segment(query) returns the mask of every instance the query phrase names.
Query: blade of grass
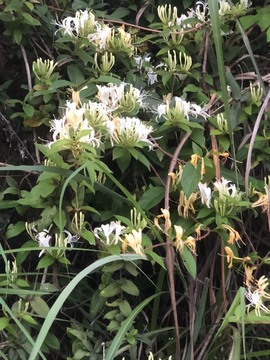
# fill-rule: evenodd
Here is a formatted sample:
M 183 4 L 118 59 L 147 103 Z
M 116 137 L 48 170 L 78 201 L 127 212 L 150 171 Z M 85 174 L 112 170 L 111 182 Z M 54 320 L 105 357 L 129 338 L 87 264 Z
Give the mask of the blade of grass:
M 136 317 L 148 303 L 158 296 L 159 296 L 163 293 L 158 293 L 153 295 L 146 299 L 135 308 L 128 317 L 122 324 L 110 346 L 108 350 L 106 355 L 105 360 L 114 360 L 115 358 L 116 353 L 120 346 L 126 333 L 133 323 L 133 322 Z
M 25 172 L 49 172 L 58 174 L 65 178 L 67 178 L 73 174 L 73 171 L 57 167 L 38 165 L 30 166 L 32 165 L 21 165 L 19 166 L 0 166 L 0 172 L 20 171 Z M 129 203 L 128 199 L 124 197 L 112 190 L 98 183 L 95 183 L 95 188 L 99 191 L 106 194 L 110 195 L 124 202 L 125 203 Z M 85 181 L 89 183 L 90 181 L 88 177 L 81 174 L 76 174 L 75 178 L 73 179 L 79 182 Z
M 237 174 L 237 169 L 235 159 L 236 159 L 235 152 L 235 148 L 233 130 L 231 115 L 230 110 L 228 93 L 227 89 L 226 74 L 225 70 L 222 43 L 220 24 L 219 13 L 219 2 L 215 0 L 209 0 L 208 4 L 209 6 L 210 15 L 212 27 L 214 41 L 216 53 L 218 69 L 219 73 L 220 84 L 222 96 L 222 100 L 224 105 L 225 114 L 228 124 L 228 128 L 231 145 L 231 151 L 233 155 L 234 163 L 235 167 L 236 177 L 238 179 Z M 238 186 L 238 180 L 236 185 Z
M 10 295 L 27 296 L 38 296 L 47 295 L 51 293 L 43 291 L 38 291 L 23 289 L 16 289 L 4 288 L 0 288 L 0 295 Z
M 25 337 L 29 342 L 33 347 L 35 343 L 35 341 L 34 340 L 29 333 L 22 323 L 20 322 L 14 314 L 13 312 L 2 298 L 0 296 L 0 303 L 2 306 L 2 307 L 12 319 L 16 324 L 20 330 L 21 330 Z M 46 357 L 44 356 L 39 348 L 36 354 L 36 357 L 38 353 L 39 354 L 43 360 L 46 360 Z M 36 360 L 35 358 L 34 360 Z
M 99 268 L 108 263 L 119 260 L 130 261 L 145 259 L 140 256 L 133 254 L 124 254 L 122 255 L 112 255 L 98 260 L 93 263 L 80 272 L 75 276 L 61 293 L 51 308 L 41 328 L 29 358 L 29 360 L 35 360 L 46 337 L 52 324 L 61 308 L 68 297 L 81 280 L 91 273 L 95 271 Z
M 9 359 L 8 359 L 4 353 L 0 350 L 0 355 L 3 360 L 11 360 Z
M 239 289 L 240 295 L 240 302 L 241 316 L 241 320 L 242 338 L 242 344 L 243 348 L 244 356 L 246 356 L 246 352 L 245 331 L 245 318 L 246 310 L 245 293 L 245 289 L 246 288 L 242 287 Z
M 205 315 L 205 309 L 207 297 L 207 295 L 209 287 L 209 279 L 206 278 L 204 281 L 204 284 L 201 297 L 200 296 L 198 311 L 197 311 L 195 323 L 194 328 L 194 344 L 195 344 L 199 334 L 202 324 L 203 319 Z
M 235 328 L 233 328 L 233 343 L 230 355 L 229 356 L 229 360 L 239 360 L 240 358 L 240 352 L 241 336 L 239 330 Z

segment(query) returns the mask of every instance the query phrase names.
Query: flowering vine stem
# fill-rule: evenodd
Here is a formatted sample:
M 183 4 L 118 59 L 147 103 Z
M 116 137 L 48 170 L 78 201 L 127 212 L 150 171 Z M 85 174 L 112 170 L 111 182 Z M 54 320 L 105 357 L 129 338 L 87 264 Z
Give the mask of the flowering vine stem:
M 174 320 L 175 329 L 176 345 L 176 359 L 180 359 L 180 341 L 179 326 L 177 312 L 177 308 L 175 294 L 174 271 L 174 267 L 175 253 L 173 247 L 169 245 L 171 244 L 168 236 L 166 238 L 166 262 L 168 271 L 169 281 L 169 288 L 172 307 Z M 170 164 L 168 173 L 172 173 L 175 167 L 181 150 L 184 145 L 190 136 L 192 132 L 187 132 L 183 137 L 176 149 Z M 165 191 L 164 204 L 164 209 L 169 210 L 169 198 L 171 178 L 168 174 L 167 178 Z

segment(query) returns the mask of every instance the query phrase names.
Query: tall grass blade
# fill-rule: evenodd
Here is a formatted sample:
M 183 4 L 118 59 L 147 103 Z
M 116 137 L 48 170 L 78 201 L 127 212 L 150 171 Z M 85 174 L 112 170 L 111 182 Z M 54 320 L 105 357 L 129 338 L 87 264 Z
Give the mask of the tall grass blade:
M 215 0 L 209 0 L 208 4 L 209 6 L 210 15 L 212 27 L 214 41 L 216 53 L 218 69 L 219 73 L 220 84 L 222 96 L 222 100 L 224 105 L 225 114 L 228 124 L 228 129 L 230 138 L 232 154 L 234 160 L 236 158 L 235 153 L 235 149 L 233 131 L 233 127 L 229 103 L 229 98 L 227 89 L 226 74 L 224 64 L 224 60 L 222 44 L 221 31 L 220 27 L 219 10 L 219 2 Z M 236 162 L 235 164 L 235 172 L 236 170 Z
M 2 307 L 12 319 L 16 324 L 20 330 L 21 330 L 25 337 L 29 342 L 33 347 L 35 343 L 35 341 L 31 336 L 28 331 L 24 326 L 17 318 L 14 314 L 13 312 L 3 299 L 0 296 L 0 303 Z M 36 357 L 39 354 L 43 360 L 46 360 L 46 357 L 44 356 L 39 348 L 36 353 Z M 32 360 L 36 360 L 35 358 Z
M 163 293 L 158 293 L 153 295 L 146 299 L 137 306 L 132 312 L 129 316 L 122 324 L 110 346 L 106 355 L 105 360 L 114 360 L 117 351 L 121 345 L 121 344 L 126 333 L 133 323 L 133 322 L 137 315 L 141 312 L 143 308 L 155 298 Z
M 29 360 L 36 360 L 36 357 L 39 352 L 42 345 L 49 331 L 49 330 L 62 306 L 75 287 L 77 286 L 80 281 L 88 275 L 104 265 L 117 260 L 132 261 L 144 259 L 142 257 L 134 254 L 124 254 L 122 255 L 113 255 L 100 259 L 96 261 L 92 264 L 87 267 L 75 276 L 62 292 L 57 299 L 51 308 L 41 328 L 29 358 Z

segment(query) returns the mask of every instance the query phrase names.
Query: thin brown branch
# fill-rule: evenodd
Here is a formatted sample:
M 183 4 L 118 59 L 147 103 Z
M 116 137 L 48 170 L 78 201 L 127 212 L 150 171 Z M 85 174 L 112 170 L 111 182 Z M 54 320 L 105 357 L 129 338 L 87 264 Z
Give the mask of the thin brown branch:
M 175 253 L 173 247 L 169 245 L 171 244 L 169 237 L 167 235 L 166 240 L 166 263 L 168 272 L 169 282 L 169 288 L 172 307 L 175 328 L 176 346 L 176 359 L 180 359 L 180 338 L 178 316 L 177 311 L 177 307 L 175 293 L 174 268 Z M 190 136 L 192 132 L 187 132 L 183 137 L 176 149 L 170 164 L 168 174 L 172 172 L 176 166 L 177 162 L 180 152 L 187 140 Z M 169 197 L 171 180 L 171 176 L 168 175 L 167 178 L 165 191 L 164 208 L 169 211 L 170 206 L 169 205 Z
M 245 177 L 245 189 L 247 196 L 249 192 L 249 176 L 251 169 L 251 163 L 252 153 L 255 141 L 260 124 L 264 113 L 267 108 L 268 103 L 270 99 L 270 91 L 268 91 L 261 108 L 256 119 L 251 138 L 248 151 L 246 166 Z

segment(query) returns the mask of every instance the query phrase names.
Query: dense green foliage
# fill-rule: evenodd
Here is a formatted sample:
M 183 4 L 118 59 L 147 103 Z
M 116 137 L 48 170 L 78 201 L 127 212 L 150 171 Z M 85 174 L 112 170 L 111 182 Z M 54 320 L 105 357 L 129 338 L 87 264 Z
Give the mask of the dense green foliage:
M 269 356 L 270 293 L 268 287 L 270 213 L 269 208 L 269 82 L 270 5 L 265 2 L 210 0 L 206 3 L 186 0 L 179 3 L 120 1 L 40 1 L 2 0 L 0 4 L 0 68 L 1 178 L 0 211 L 1 233 L 0 324 L 1 336 L 0 359 L 65 359 L 69 360 L 158 359 L 260 359 Z

